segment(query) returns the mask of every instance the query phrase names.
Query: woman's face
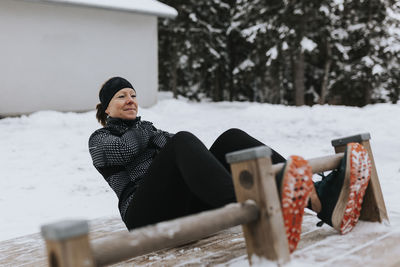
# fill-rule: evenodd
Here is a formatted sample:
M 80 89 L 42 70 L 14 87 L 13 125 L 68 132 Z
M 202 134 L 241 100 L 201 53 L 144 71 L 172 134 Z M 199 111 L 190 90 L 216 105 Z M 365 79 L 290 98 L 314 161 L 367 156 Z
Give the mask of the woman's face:
M 136 97 L 136 92 L 131 88 L 123 88 L 116 93 L 111 100 L 105 112 L 111 117 L 115 118 L 128 119 L 135 119 L 137 115 L 138 109 L 138 105 Z

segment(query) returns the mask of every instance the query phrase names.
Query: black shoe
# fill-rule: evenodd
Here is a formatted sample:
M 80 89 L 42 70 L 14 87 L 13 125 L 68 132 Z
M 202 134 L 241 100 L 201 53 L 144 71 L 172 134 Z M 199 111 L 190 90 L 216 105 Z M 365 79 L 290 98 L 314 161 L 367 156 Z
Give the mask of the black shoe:
M 307 206 L 309 197 L 313 187 L 311 166 L 310 168 L 307 161 L 298 156 L 291 156 L 285 164 L 282 170 L 276 175 L 276 179 L 279 195 L 281 202 L 282 213 L 290 252 L 295 250 L 300 239 L 303 214 L 304 214 L 304 208 Z
M 315 183 L 315 187 L 319 198 L 321 202 L 322 209 L 317 215 L 322 221 L 338 230 L 341 234 L 345 234 L 352 230 L 358 221 L 360 214 L 364 195 L 370 179 L 371 171 L 371 162 L 366 151 L 363 146 L 357 143 L 348 143 L 343 159 L 341 161 L 338 169 L 334 170 L 320 181 Z

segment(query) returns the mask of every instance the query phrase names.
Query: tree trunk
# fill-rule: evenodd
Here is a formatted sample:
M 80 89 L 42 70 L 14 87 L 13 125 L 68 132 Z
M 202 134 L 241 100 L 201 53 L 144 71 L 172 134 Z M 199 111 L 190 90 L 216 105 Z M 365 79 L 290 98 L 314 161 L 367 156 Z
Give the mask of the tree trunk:
M 304 101 L 305 83 L 305 79 L 304 75 L 305 71 L 304 62 L 304 51 L 300 50 L 298 55 L 295 60 L 294 65 L 294 75 L 295 79 L 294 83 L 295 91 L 295 104 L 296 106 L 300 106 L 304 105 Z
M 367 105 L 371 103 L 372 93 L 373 89 L 370 83 L 370 82 L 369 80 L 365 87 L 364 106 L 365 105 Z
M 326 99 L 328 82 L 329 74 L 332 62 L 331 54 L 331 48 L 329 42 L 329 40 L 327 40 L 326 43 L 326 59 L 324 67 L 324 75 L 321 87 L 321 91 L 320 95 L 319 104 L 323 105 L 324 104 L 325 104 Z
M 221 99 L 220 94 L 221 96 L 220 89 L 220 81 L 219 76 L 220 72 L 218 67 L 215 72 L 214 83 L 215 81 L 214 88 L 214 92 L 213 97 L 214 101 L 221 101 Z
M 171 61 L 172 65 L 171 72 L 171 89 L 173 93 L 173 96 L 176 100 L 178 96 L 177 87 L 177 65 L 178 60 L 175 54 L 174 60 Z
M 367 74 L 367 84 L 365 89 L 364 104 L 365 105 L 367 105 L 371 103 L 373 89 L 372 82 L 373 79 L 372 74 L 372 70 L 373 69 L 369 68 Z M 371 54 L 371 32 L 373 32 L 373 29 L 371 23 L 370 23 L 372 19 L 372 5 L 371 0 L 369 0 L 368 3 L 368 19 L 367 23 L 368 31 L 369 32 L 367 36 L 368 44 L 368 56 L 372 55 Z
M 281 95 L 281 91 L 283 91 L 283 88 L 280 88 L 280 83 L 279 76 L 280 78 L 279 67 L 278 62 L 277 64 L 278 66 L 271 67 L 270 70 L 269 75 L 271 79 L 271 85 L 269 97 L 267 100 L 267 102 L 274 104 L 281 104 L 282 102 Z
M 227 39 L 228 59 L 228 70 L 229 70 L 227 74 L 228 83 L 229 89 L 228 87 L 229 95 L 229 101 L 233 101 L 233 100 L 237 99 L 235 90 L 234 85 L 234 77 L 233 72 L 234 68 L 234 64 L 236 61 L 235 56 L 235 52 L 233 48 L 234 46 L 234 42 L 233 37 L 232 35 L 228 35 Z

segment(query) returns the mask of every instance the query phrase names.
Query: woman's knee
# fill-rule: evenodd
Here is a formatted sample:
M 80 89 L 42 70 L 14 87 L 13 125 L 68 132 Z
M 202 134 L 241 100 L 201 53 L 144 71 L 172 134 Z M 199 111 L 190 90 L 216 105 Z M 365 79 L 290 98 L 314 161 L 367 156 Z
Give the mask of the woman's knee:
M 185 131 L 179 131 L 172 137 L 171 141 L 176 143 L 177 141 L 178 143 L 185 142 L 193 142 L 193 140 L 199 140 L 195 135 L 189 132 Z
M 232 134 L 243 133 L 244 131 L 238 128 L 231 128 L 227 130 L 222 134 Z
M 230 128 L 221 134 L 221 135 L 215 140 L 220 142 L 224 140 L 230 142 L 235 139 L 240 138 L 245 135 L 249 135 L 247 133 L 240 129 L 236 128 Z
M 192 137 L 196 138 L 195 135 L 194 135 L 191 133 L 187 131 L 181 131 L 177 132 L 176 134 L 174 134 L 173 138 L 194 138 Z

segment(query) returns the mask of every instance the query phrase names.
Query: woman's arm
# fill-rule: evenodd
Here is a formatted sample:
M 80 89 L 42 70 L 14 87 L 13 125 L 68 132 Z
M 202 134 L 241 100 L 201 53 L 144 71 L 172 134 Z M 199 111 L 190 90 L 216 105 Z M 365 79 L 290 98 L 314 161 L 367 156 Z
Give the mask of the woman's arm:
M 162 148 L 166 143 L 168 139 L 172 137 L 175 134 L 172 134 L 166 131 L 160 130 L 162 129 L 157 129 L 151 122 L 143 121 L 142 124 L 155 134 L 151 137 L 149 142 L 158 149 Z
M 136 155 L 147 147 L 151 135 L 147 130 L 143 129 L 132 128 L 121 136 L 112 135 L 108 130 L 104 129 L 97 130 L 89 139 L 89 150 L 93 160 L 93 164 L 98 167 L 117 165 L 124 165 L 133 160 Z

